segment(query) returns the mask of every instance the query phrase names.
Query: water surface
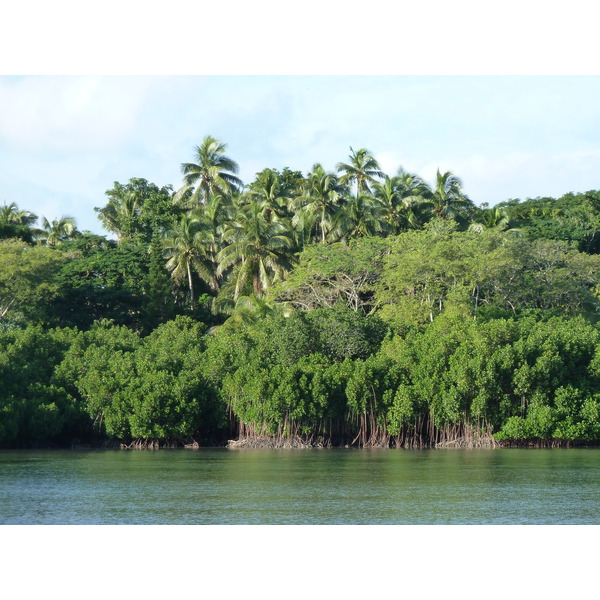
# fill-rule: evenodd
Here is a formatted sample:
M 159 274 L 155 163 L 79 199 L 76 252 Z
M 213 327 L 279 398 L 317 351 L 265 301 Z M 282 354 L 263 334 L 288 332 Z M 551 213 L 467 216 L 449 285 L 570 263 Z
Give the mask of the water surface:
M 0 524 L 19 524 L 379 524 L 600 524 L 600 449 L 380 450 L 331 449 L 272 450 L 184 449 L 152 451 L 93 450 L 87 451 L 0 451 Z

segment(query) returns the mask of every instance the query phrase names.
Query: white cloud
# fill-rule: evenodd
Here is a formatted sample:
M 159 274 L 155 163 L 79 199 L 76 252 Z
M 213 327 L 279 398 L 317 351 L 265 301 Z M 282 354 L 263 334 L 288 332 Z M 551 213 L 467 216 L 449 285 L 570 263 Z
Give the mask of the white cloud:
M 487 202 L 492 205 L 513 198 L 523 199 L 540 196 L 559 197 L 568 192 L 583 192 L 593 189 L 598 189 L 598 172 L 600 172 L 600 150 L 553 154 L 548 157 L 529 152 L 516 152 L 495 156 L 476 155 L 457 162 L 453 172 L 462 178 L 465 190 L 477 204 Z
M 16 151 L 25 151 L 28 156 L 37 156 L 97 150 L 107 150 L 128 139 L 134 129 L 139 109 L 144 99 L 144 93 L 152 83 L 152 78 L 58 77 L 29 77 L 25 78 L 0 78 L 0 142 L 11 147 Z

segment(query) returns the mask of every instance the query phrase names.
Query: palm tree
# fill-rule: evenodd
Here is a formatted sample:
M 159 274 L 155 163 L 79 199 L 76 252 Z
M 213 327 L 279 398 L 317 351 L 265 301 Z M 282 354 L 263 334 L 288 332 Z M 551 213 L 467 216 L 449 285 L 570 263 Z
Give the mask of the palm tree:
M 235 207 L 230 196 L 218 194 L 211 194 L 206 203 L 196 213 L 200 222 L 196 241 L 198 245 L 206 267 L 210 273 L 207 283 L 214 292 L 219 292 L 221 275 L 218 271 L 218 264 L 217 255 L 223 247 L 223 240 L 222 235 L 225 225 L 232 219 L 235 212 Z
M 312 228 L 316 227 L 320 233 L 321 241 L 325 243 L 327 235 L 331 228 L 333 215 L 338 211 L 344 189 L 335 174 L 326 172 L 318 162 L 313 167 L 307 178 L 303 191 L 293 204 L 297 212 L 291 221 L 294 227 Z
M 124 238 L 131 238 L 135 219 L 138 217 L 141 205 L 139 192 L 131 191 L 116 199 L 111 201 L 104 207 L 100 209 L 95 209 L 105 229 L 116 234 L 117 238 L 117 243 L 120 245 Z
M 182 214 L 176 224 L 166 235 L 163 244 L 167 261 L 166 266 L 174 281 L 178 283 L 187 278 L 190 295 L 190 306 L 194 308 L 194 292 L 192 270 L 196 271 L 205 281 L 210 282 L 213 275 L 211 267 L 202 251 L 202 233 L 203 228 L 200 218 L 191 212 Z
M 421 229 L 427 220 L 428 204 L 428 200 L 431 196 L 432 192 L 428 184 L 419 176 L 413 173 L 406 171 L 400 166 L 395 177 L 397 190 L 402 200 L 404 206 L 406 229 Z
M 378 163 L 368 150 L 363 148 L 355 151 L 350 147 L 351 153 L 349 157 L 351 162 L 347 163 L 340 162 L 336 166 L 336 171 L 345 173 L 340 178 L 340 182 L 344 184 L 348 184 L 356 182 L 356 192 L 357 198 L 361 193 L 370 194 L 369 183 L 374 183 L 376 178 L 382 178 L 385 174 L 381 171 Z
M 482 205 L 482 209 L 476 213 L 473 223 L 468 226 L 468 231 L 479 233 L 491 229 L 515 235 L 521 235 L 523 230 L 519 228 L 511 227 L 510 226 L 512 220 L 509 211 L 506 207 L 494 207 L 490 208 L 486 205 Z
M 429 200 L 435 216 L 444 219 L 453 218 L 471 208 L 474 208 L 474 204 L 462 190 L 462 182 L 459 178 L 448 171 L 442 175 L 438 169 L 436 175 L 436 181 Z
M 188 199 L 197 206 L 205 202 L 211 194 L 219 193 L 224 194 L 241 190 L 243 183 L 235 174 L 240 171 L 237 162 L 224 155 L 227 145 L 210 136 L 206 136 L 200 146 L 195 146 L 195 162 L 182 164 L 181 169 L 184 176 L 184 184 L 175 195 L 174 200 L 179 201 L 183 199 Z
M 418 229 L 422 227 L 426 218 L 424 214 L 426 206 L 427 186 L 419 176 L 406 173 L 401 167 L 395 177 L 386 176 L 382 183 L 373 183 L 373 196 L 383 208 L 383 217 L 387 231 L 395 235 L 408 229 Z
M 336 239 L 340 240 L 355 237 L 362 237 L 374 235 L 383 231 L 385 227 L 385 207 L 372 196 L 368 194 L 359 194 L 358 198 L 353 198 L 336 214 L 333 224 L 333 234 Z
M 19 210 L 17 204 L 13 202 L 9 205 L 4 204 L 0 209 L 0 222 L 30 226 L 36 222 L 38 217 L 30 211 L 24 210 Z
M 75 221 L 72 217 L 64 216 L 59 219 L 54 219 L 50 223 L 44 216 L 42 220 L 42 230 L 39 231 L 38 236 L 41 242 L 48 246 L 53 247 L 63 242 L 74 238 L 78 233 Z
M 265 170 L 259 182 L 253 183 L 250 190 L 247 193 L 249 199 L 253 202 L 258 203 L 267 222 L 275 220 L 279 220 L 287 216 L 287 206 L 289 198 L 280 192 L 279 178 L 274 170 Z
M 382 208 L 383 218 L 387 230 L 393 234 L 397 234 L 412 227 L 416 228 L 418 222 L 416 210 L 420 197 L 411 195 L 411 190 L 407 189 L 400 177 L 396 176 L 391 178 L 386 175 L 383 182 L 373 184 L 374 197 Z
M 229 243 L 219 253 L 217 257 L 219 262 L 218 273 L 222 274 L 227 270 L 233 267 L 232 275 L 235 281 L 233 296 L 235 301 L 244 291 L 247 283 L 252 283 L 252 290 L 255 296 L 262 296 L 273 282 L 284 277 L 291 267 L 292 259 L 289 251 L 293 246 L 293 240 L 288 226 L 282 221 L 267 222 L 258 203 L 251 203 L 241 209 L 234 219 L 225 228 L 223 236 Z

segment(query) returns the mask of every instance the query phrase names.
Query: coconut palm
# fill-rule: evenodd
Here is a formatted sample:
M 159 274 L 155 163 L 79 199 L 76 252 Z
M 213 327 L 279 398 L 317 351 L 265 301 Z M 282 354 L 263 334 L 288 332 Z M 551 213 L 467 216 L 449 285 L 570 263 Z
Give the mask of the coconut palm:
M 189 200 L 194 207 L 206 202 L 210 194 L 224 194 L 241 190 L 243 183 L 236 175 L 239 171 L 239 166 L 236 162 L 224 154 L 227 145 L 210 136 L 206 136 L 201 145 L 195 147 L 195 162 L 183 163 L 181 169 L 184 176 L 184 184 L 175 195 L 174 201 Z
M 190 295 L 190 304 L 193 308 L 195 302 L 192 271 L 194 271 L 207 282 L 211 282 L 213 275 L 210 262 L 203 251 L 202 233 L 205 229 L 198 215 L 190 211 L 181 215 L 178 221 L 172 229 L 168 231 L 162 244 L 165 250 L 166 266 L 173 280 L 178 284 L 186 278 Z
M 196 213 L 201 225 L 198 230 L 196 240 L 205 265 L 210 273 L 207 283 L 214 292 L 218 292 L 220 288 L 220 283 L 222 276 L 218 271 L 218 264 L 217 255 L 223 247 L 222 233 L 225 226 L 232 218 L 236 209 L 230 196 L 218 194 L 211 194 L 206 203 Z
M 42 229 L 38 231 L 38 238 L 41 243 L 48 246 L 53 247 L 63 242 L 74 238 L 78 233 L 75 220 L 72 217 L 64 216 L 59 219 L 53 219 L 51 223 L 44 216 L 42 220 Z
M 290 249 L 294 246 L 289 226 L 281 221 L 267 222 L 258 203 L 251 203 L 241 209 L 233 220 L 224 228 L 223 237 L 228 243 L 219 253 L 217 257 L 219 264 L 218 273 L 222 274 L 231 269 L 235 284 L 233 295 L 234 301 L 243 293 L 247 284 L 252 284 L 252 291 L 256 297 L 263 295 L 273 282 L 284 277 L 291 267 L 292 260 Z
M 429 199 L 433 212 L 435 216 L 444 219 L 455 218 L 461 213 L 466 213 L 467 210 L 474 208 L 474 204 L 462 190 L 462 181 L 456 176 L 449 171 L 441 174 L 438 168 L 436 175 L 436 181 Z
M 399 194 L 402 199 L 405 214 L 404 216 L 405 224 L 407 229 L 421 229 L 429 218 L 428 211 L 429 204 L 428 200 L 431 196 L 432 192 L 429 186 L 420 176 L 409 172 L 400 167 L 395 177 L 396 185 Z
M 398 175 L 391 178 L 386 175 L 383 182 L 373 184 L 373 191 L 374 197 L 383 209 L 383 219 L 385 223 L 385 229 L 393 235 L 411 229 L 421 228 L 426 218 L 424 214 L 426 189 L 423 182 L 416 176 L 405 172 L 399 169 Z
M 276 171 L 267 168 L 261 175 L 259 181 L 253 183 L 247 193 L 247 198 L 252 202 L 258 203 L 267 222 L 280 220 L 288 215 L 287 206 L 290 199 L 280 191 L 279 179 Z
M 36 222 L 39 217 L 30 211 L 24 210 L 19 210 L 18 205 L 14 202 L 9 205 L 4 204 L 0 209 L 0 222 L 30 226 Z
M 416 200 L 421 200 L 428 198 L 431 194 L 431 190 L 427 183 L 419 176 L 413 173 L 408 172 L 401 167 L 400 166 L 395 177 L 396 186 L 402 198 L 407 199 L 413 198 Z
M 121 244 L 124 239 L 132 236 L 133 227 L 140 211 L 141 205 L 139 192 L 131 191 L 118 198 L 113 199 L 104 207 L 95 209 L 102 224 L 105 229 L 116 234 L 117 238 L 117 243 Z
M 361 237 L 374 235 L 383 231 L 386 225 L 385 220 L 385 207 L 372 196 L 368 194 L 359 194 L 359 196 L 348 201 L 340 211 L 334 216 L 332 234 L 335 239 L 340 240 L 346 240 L 355 237 Z
M 494 229 L 495 230 L 505 232 L 512 235 L 522 235 L 523 230 L 519 228 L 511 227 L 510 226 L 512 220 L 508 209 L 504 207 L 494 207 L 490 208 L 486 205 L 482 205 L 482 209 L 476 213 L 473 223 L 469 224 L 468 231 L 480 233 L 486 230 Z
M 341 162 L 336 165 L 336 171 L 345 173 L 340 178 L 340 182 L 344 184 L 350 184 L 356 181 L 356 192 L 357 198 L 361 193 L 368 194 L 372 193 L 368 183 L 375 183 L 376 179 L 384 177 L 384 173 L 381 171 L 378 163 L 368 150 L 363 148 L 355 152 L 350 146 L 350 163 L 344 163 Z
M 396 176 L 391 178 L 386 175 L 383 182 L 373 184 L 373 191 L 374 197 L 383 209 L 383 218 L 387 231 L 392 234 L 397 234 L 411 228 L 419 228 L 421 224 L 420 213 L 419 209 L 423 202 L 423 197 L 415 188 L 411 187 L 411 183 Z
M 297 228 L 301 226 L 303 230 L 316 228 L 319 232 L 322 243 L 326 242 L 326 237 L 331 228 L 333 217 L 340 207 L 344 188 L 334 173 L 326 172 L 318 162 L 313 166 L 312 171 L 308 174 L 304 188 L 301 194 L 293 203 L 296 213 L 292 220 L 293 226 Z

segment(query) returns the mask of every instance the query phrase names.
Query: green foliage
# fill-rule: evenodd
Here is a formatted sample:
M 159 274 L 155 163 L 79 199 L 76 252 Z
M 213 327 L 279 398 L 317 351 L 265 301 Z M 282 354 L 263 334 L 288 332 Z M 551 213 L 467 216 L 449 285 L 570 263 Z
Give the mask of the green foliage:
M 202 373 L 204 343 L 202 333 L 203 325 L 189 318 L 181 317 L 159 326 L 148 336 L 142 339 L 125 327 L 116 327 L 108 323 L 99 324 L 84 334 L 80 342 L 70 350 L 62 366 L 61 374 L 73 381 L 83 404 L 99 433 L 122 439 L 178 439 L 198 435 L 212 435 L 225 425 L 225 410 Z
M 54 330 L 44 331 L 39 327 L 28 327 L 27 329 L 0 332 L 0 412 L 2 416 L 0 423 L 0 445 L 25 444 L 39 442 L 64 442 L 78 433 L 82 418 L 81 408 L 67 392 L 55 375 L 55 370 L 75 338 L 75 332 L 71 330 Z
M 508 310 L 514 314 L 525 309 L 555 310 L 568 314 L 575 314 L 585 311 L 598 311 L 596 292 L 600 263 L 597 257 L 581 253 L 563 242 L 547 240 L 532 241 L 494 231 L 485 231 L 481 233 L 439 232 L 432 228 L 428 231 L 406 233 L 390 241 L 390 252 L 385 261 L 381 276 L 375 288 L 375 299 L 382 307 L 381 316 L 391 321 L 412 319 L 416 324 L 431 321 L 448 306 L 466 306 L 476 317 L 481 307 Z
M 56 295 L 56 299 L 47 306 L 48 320 L 61 324 L 87 329 L 96 320 L 109 317 L 119 324 L 140 328 L 142 320 L 143 292 L 148 275 L 150 261 L 145 245 L 124 243 L 117 247 L 112 244 L 99 242 L 81 251 L 71 253 L 56 278 L 60 293 Z
M 529 198 L 524 201 L 513 199 L 498 205 L 498 209 L 505 211 L 510 220 L 511 226 L 517 229 L 530 239 L 549 239 L 562 241 L 575 244 L 579 251 L 594 254 L 600 253 L 600 191 L 589 191 L 584 193 L 568 193 L 557 199 L 548 197 Z
M 43 320 L 44 314 L 44 304 L 59 296 L 61 289 L 60 283 L 57 278 L 57 273 L 67 259 L 64 255 L 51 249 L 38 246 L 33 247 L 24 242 L 17 240 L 1 240 L 0 245 L 0 321 L 11 311 L 18 310 L 33 322 Z
M 131 378 L 127 388 L 127 395 L 133 407 L 130 423 L 130 435 L 135 438 L 183 438 L 200 433 L 206 435 L 214 433 L 225 425 L 225 411 L 202 375 L 203 325 L 185 317 L 180 317 L 162 325 L 146 338 L 134 357 L 135 378 Z
M 598 431 L 589 419 L 595 412 L 595 397 L 600 391 L 596 373 L 597 349 L 600 339 L 598 329 L 580 318 L 566 320 L 555 317 L 547 320 L 524 320 L 519 322 L 521 337 L 512 345 L 517 358 L 512 380 L 514 401 L 510 409 L 512 413 L 497 435 L 497 439 L 548 438 L 593 440 L 597 438 Z M 570 436 L 576 431 L 575 439 Z
M 298 264 L 284 282 L 274 287 L 272 291 L 272 297 L 279 301 L 284 301 L 304 310 L 327 307 L 331 308 L 341 301 L 353 310 L 371 312 L 375 307 L 373 300 L 374 285 L 380 276 L 383 268 L 383 259 L 388 247 L 385 240 L 378 238 L 363 238 L 346 245 L 341 243 L 307 246 L 300 255 Z
M 164 249 L 159 236 L 154 236 L 150 248 L 150 261 L 148 273 L 144 280 L 143 320 L 146 331 L 150 331 L 158 325 L 171 319 L 174 315 L 175 310 L 172 285 L 163 260 Z
M 346 388 L 347 403 L 351 414 L 358 415 L 372 413 L 380 426 L 385 426 L 386 418 L 394 397 L 394 392 L 402 379 L 402 372 L 397 363 L 387 356 L 379 354 L 374 354 L 363 360 L 359 359 L 355 361 L 352 375 L 349 379 Z
M 233 374 L 225 378 L 223 388 L 231 408 L 243 424 L 244 430 L 267 435 L 277 435 L 286 437 L 305 434 L 321 435 L 324 420 L 333 418 L 332 409 L 335 405 L 331 401 L 332 388 L 327 383 L 329 366 L 327 360 L 319 355 L 315 354 L 302 358 L 292 366 L 278 364 L 266 369 L 253 362 L 244 365 Z
M 377 351 L 386 332 L 386 325 L 376 316 L 365 317 L 363 313 L 356 312 L 340 304 L 332 308 L 321 308 L 307 313 L 307 320 L 311 325 L 318 341 L 318 351 L 334 361 L 338 362 L 347 358 L 366 358 Z
M 16 223 L 8 223 L 0 221 L 0 240 L 9 239 L 13 239 L 22 241 L 31 244 L 34 242 L 34 234 L 29 226 Z
M 173 224 L 179 211 L 172 201 L 172 190 L 171 186 L 160 187 L 142 178 L 131 178 L 126 185 L 115 181 L 112 189 L 105 191 L 109 202 L 103 207 L 93 209 L 98 213 L 98 217 L 106 230 L 115 234 L 119 243 L 127 240 L 145 243 L 149 243 L 154 235 L 162 233 Z

